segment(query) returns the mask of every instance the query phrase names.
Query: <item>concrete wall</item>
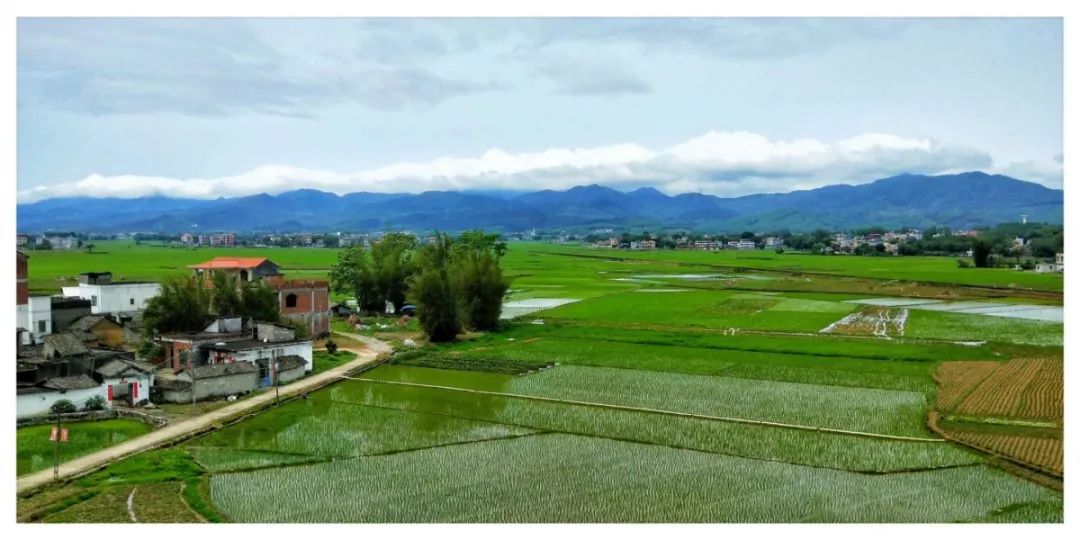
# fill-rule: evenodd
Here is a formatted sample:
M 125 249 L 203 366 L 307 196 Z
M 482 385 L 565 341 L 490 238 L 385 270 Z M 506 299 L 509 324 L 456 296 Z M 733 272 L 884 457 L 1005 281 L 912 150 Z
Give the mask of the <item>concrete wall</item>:
M 17 322 L 17 326 L 25 328 L 33 335 L 38 343 L 43 336 L 53 333 L 52 324 L 51 297 L 45 296 L 30 297 L 24 316 L 25 320 Z M 44 331 L 40 330 L 43 322 Z
M 258 372 L 254 371 L 249 373 L 242 373 L 203 379 L 197 379 L 194 384 L 196 401 L 201 401 L 212 398 L 216 398 L 245 393 L 255 390 L 259 387 Z M 190 389 L 181 391 L 162 391 L 162 399 L 167 402 L 185 403 L 191 401 Z M 190 381 L 185 371 L 180 377 L 184 380 Z
M 325 281 L 313 280 L 293 280 L 284 282 L 278 293 L 278 298 L 281 314 L 291 320 L 302 323 L 307 327 L 310 337 L 318 336 L 329 332 L 330 322 L 328 286 Z M 287 306 L 290 295 L 295 296 L 295 306 Z
M 296 339 L 296 329 L 283 327 L 279 325 L 268 323 L 256 323 L 256 334 L 259 340 L 266 339 L 272 342 L 277 341 L 292 341 Z
M 289 370 L 284 370 L 278 373 L 278 384 L 283 385 L 296 380 L 304 376 L 305 370 L 303 366 L 302 366 Z
M 79 284 L 79 297 L 91 300 L 91 313 L 96 314 L 114 314 L 135 311 L 144 309 L 147 301 L 158 294 L 160 290 L 160 285 L 156 283 L 115 283 L 108 285 L 101 285 Z
M 17 395 L 17 418 L 46 414 L 50 414 L 50 408 L 57 400 L 66 399 L 74 403 L 81 409 L 85 400 L 95 395 L 106 398 L 106 386 L 101 386 L 87 389 L 47 392 Z M 110 406 L 107 400 L 105 405 Z
M 52 323 L 54 332 L 60 332 L 70 327 L 71 323 L 83 316 L 92 314 L 89 306 L 66 306 L 63 304 L 54 304 L 51 309 Z
M 118 386 L 126 387 L 132 383 L 137 383 L 137 388 L 133 387 L 134 394 L 132 397 L 132 403 L 138 403 L 142 401 L 150 399 L 150 392 L 155 378 L 153 373 L 143 374 L 136 377 L 110 378 L 102 380 L 105 387 Z M 126 392 L 126 388 L 122 390 L 116 387 L 113 392 L 114 400 L 122 392 Z

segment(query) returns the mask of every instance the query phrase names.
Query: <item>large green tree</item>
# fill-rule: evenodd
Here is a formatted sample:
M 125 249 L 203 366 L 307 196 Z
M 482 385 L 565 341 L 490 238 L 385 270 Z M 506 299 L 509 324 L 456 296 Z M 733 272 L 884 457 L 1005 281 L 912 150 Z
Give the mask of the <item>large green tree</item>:
M 487 234 L 479 230 L 463 232 L 453 246 L 453 264 L 455 287 L 464 324 L 471 329 L 483 331 L 497 330 L 503 299 L 510 285 L 509 280 L 504 277 L 499 262 L 506 249 L 505 243 L 498 241 L 498 234 Z
M 436 342 L 453 341 L 462 328 L 456 294 L 450 272 L 452 263 L 452 239 L 443 233 L 436 233 L 435 242 L 424 246 L 418 253 L 419 271 L 411 279 L 409 283 L 408 296 L 417 307 L 417 313 L 420 324 L 429 341 Z
M 404 233 L 388 233 L 372 244 L 371 250 L 373 263 L 372 268 L 377 285 L 377 289 L 383 300 L 392 303 L 395 312 L 405 304 L 409 279 L 416 271 L 413 259 L 416 247 L 416 238 Z
M 353 245 L 339 252 L 337 262 L 332 266 L 330 276 L 332 290 L 336 292 L 353 295 L 361 309 L 367 311 L 383 311 L 385 303 L 384 297 L 380 294 L 374 274 L 366 252 L 362 245 Z
M 159 294 L 148 300 L 143 315 L 144 326 L 148 335 L 166 332 L 201 330 L 210 318 L 211 298 L 210 290 L 204 287 L 200 279 L 193 277 L 173 277 L 165 280 L 162 284 Z

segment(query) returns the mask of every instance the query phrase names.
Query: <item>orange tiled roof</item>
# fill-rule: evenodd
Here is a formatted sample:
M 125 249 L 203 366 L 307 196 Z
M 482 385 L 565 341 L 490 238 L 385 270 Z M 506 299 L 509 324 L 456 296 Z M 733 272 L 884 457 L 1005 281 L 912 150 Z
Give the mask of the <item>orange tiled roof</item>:
M 267 260 L 266 258 L 252 257 L 216 257 L 208 261 L 195 265 L 190 265 L 189 268 L 196 269 L 210 270 L 227 269 L 252 269 L 260 265 Z

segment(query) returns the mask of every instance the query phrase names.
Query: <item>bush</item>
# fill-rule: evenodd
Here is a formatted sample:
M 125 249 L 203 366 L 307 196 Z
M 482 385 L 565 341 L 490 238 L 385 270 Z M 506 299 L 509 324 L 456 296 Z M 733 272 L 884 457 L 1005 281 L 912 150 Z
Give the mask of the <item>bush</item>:
M 77 412 L 77 408 L 70 400 L 64 399 L 60 399 L 53 403 L 50 408 L 51 411 L 56 414 L 72 413 Z
M 958 267 L 961 268 L 971 268 L 972 264 L 968 261 L 964 259 L 957 259 L 956 262 Z
M 338 348 L 337 344 L 333 341 L 328 339 L 325 344 L 326 349 L 328 353 L 332 355 L 336 354 Z
M 105 409 L 105 399 L 98 395 L 96 395 L 89 398 L 85 403 L 83 409 L 85 411 L 97 411 Z

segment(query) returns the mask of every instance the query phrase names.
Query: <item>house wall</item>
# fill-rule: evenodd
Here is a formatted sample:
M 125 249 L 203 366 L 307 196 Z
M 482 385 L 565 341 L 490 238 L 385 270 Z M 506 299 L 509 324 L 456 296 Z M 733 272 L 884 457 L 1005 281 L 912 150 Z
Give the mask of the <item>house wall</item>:
M 160 285 L 156 283 L 133 283 L 129 284 L 116 283 L 108 285 L 101 285 L 79 284 L 79 297 L 91 300 L 91 314 L 115 314 L 140 310 L 144 309 L 147 301 L 158 294 L 160 290 Z
M 28 273 L 28 256 L 21 252 L 17 252 L 17 259 L 16 276 L 17 290 L 16 299 L 17 305 L 24 305 L 28 303 L 29 294 L 28 293 L 28 283 L 27 279 Z
M 109 378 L 102 380 L 107 392 L 108 387 L 115 386 L 126 386 L 131 383 L 137 383 L 137 388 L 133 388 L 133 404 L 150 398 L 150 393 L 154 380 L 153 372 L 132 377 Z M 114 388 L 113 393 L 114 399 L 120 392 Z
M 73 306 L 63 303 L 58 304 L 54 303 L 51 308 L 52 320 L 52 328 L 54 332 L 60 332 L 66 329 L 77 319 L 83 316 L 92 314 L 89 305 L 79 306 Z
M 256 323 L 256 335 L 261 339 L 267 339 L 272 342 L 275 341 L 291 341 L 296 339 L 296 330 L 291 328 L 284 328 L 278 325 L 267 323 Z
M 278 373 L 278 382 L 280 386 L 296 380 L 304 376 L 305 370 L 303 366 L 302 366 L 289 370 L 283 370 Z
M 241 373 L 196 380 L 194 385 L 196 401 L 239 394 L 249 392 L 259 388 L 258 371 L 248 373 Z M 163 399 L 167 393 L 174 397 L 187 398 L 179 401 L 191 401 L 190 391 L 163 392 Z M 185 371 L 183 378 L 188 381 Z
M 52 324 L 51 297 L 45 296 L 41 297 L 30 297 L 27 312 L 27 319 L 24 326 L 20 325 L 29 330 L 36 340 L 40 341 L 43 336 L 53 333 Z
M 17 395 L 17 418 L 22 418 L 39 415 L 50 414 L 50 408 L 57 400 L 66 399 L 74 403 L 81 409 L 83 403 L 91 397 L 97 395 L 104 399 L 106 398 L 106 386 L 101 386 L 87 389 L 47 392 Z M 106 400 L 106 407 L 112 406 Z
M 324 282 L 300 282 L 294 281 L 284 283 L 278 294 L 278 298 L 281 314 L 291 320 L 305 325 L 311 337 L 328 333 L 330 326 L 329 298 L 328 287 Z M 296 305 L 292 307 L 287 307 L 287 297 L 291 294 L 296 295 Z

